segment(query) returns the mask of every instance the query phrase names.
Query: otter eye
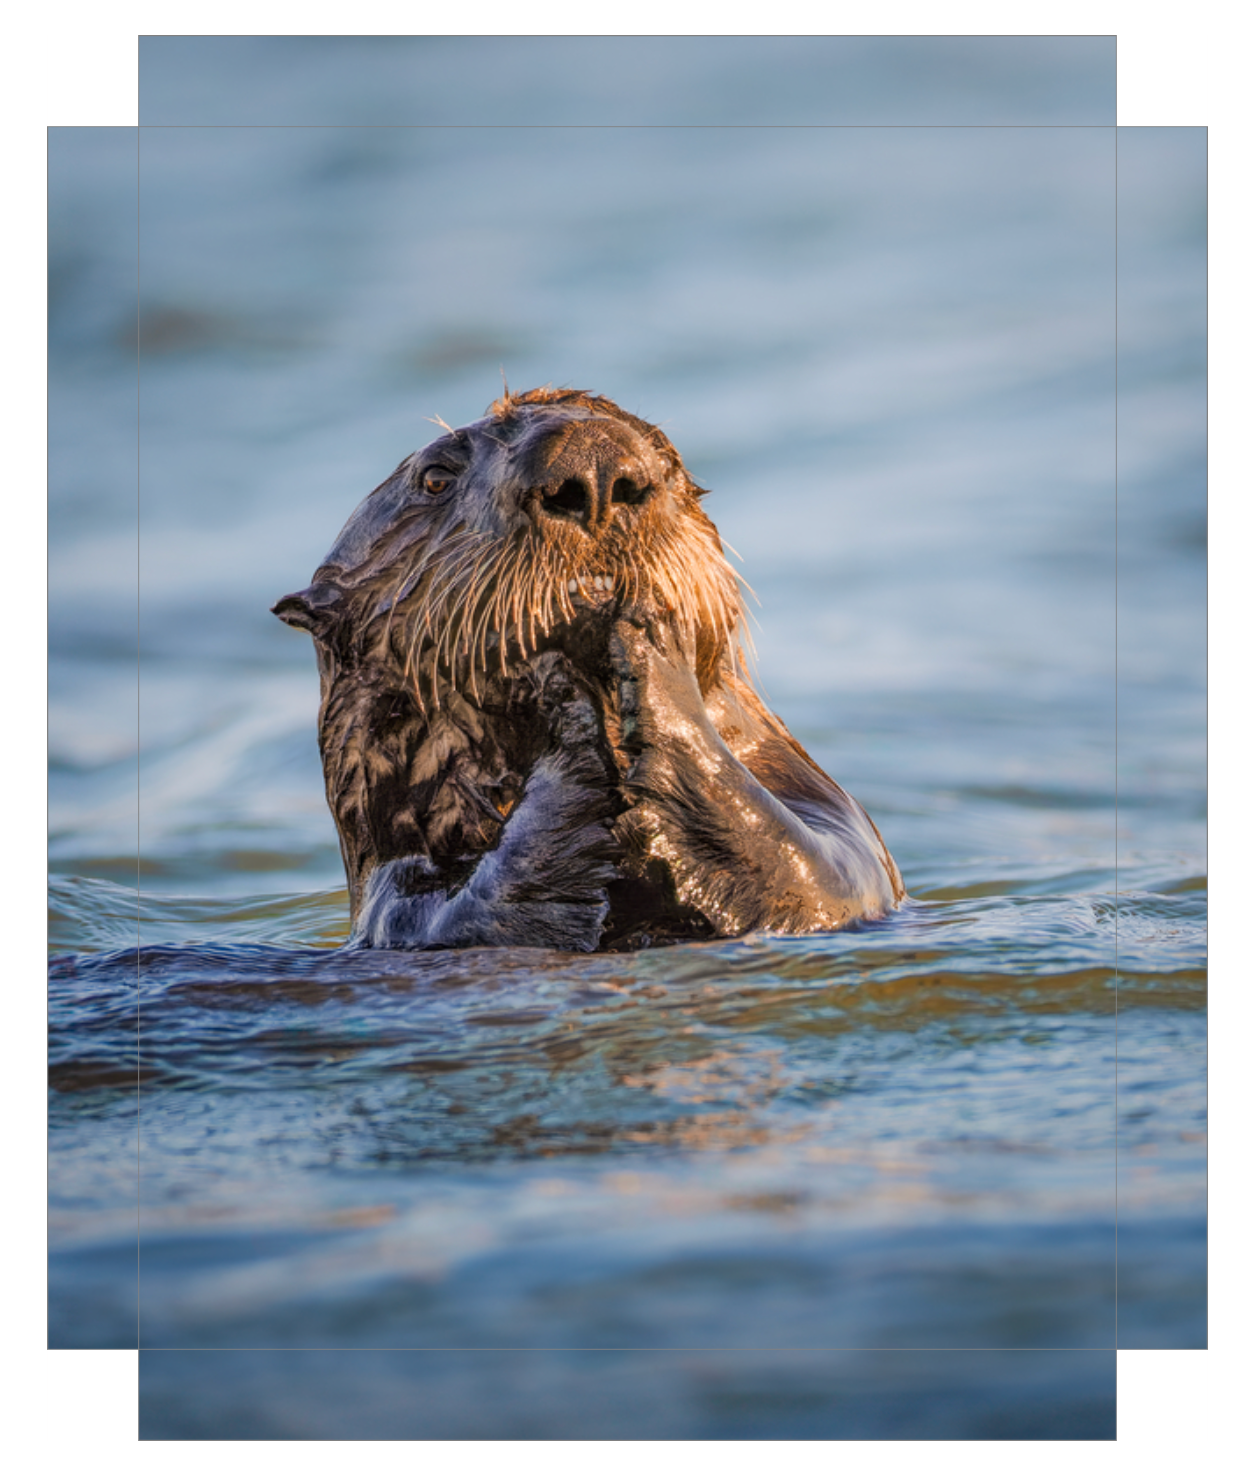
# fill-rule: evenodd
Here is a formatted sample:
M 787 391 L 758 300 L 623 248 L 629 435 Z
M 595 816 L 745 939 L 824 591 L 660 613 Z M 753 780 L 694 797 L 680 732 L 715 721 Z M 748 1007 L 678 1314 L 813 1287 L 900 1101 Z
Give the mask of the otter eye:
M 422 486 L 425 492 L 434 495 L 444 493 L 454 480 L 455 476 L 453 472 L 441 466 L 437 466 L 427 469 L 422 476 Z

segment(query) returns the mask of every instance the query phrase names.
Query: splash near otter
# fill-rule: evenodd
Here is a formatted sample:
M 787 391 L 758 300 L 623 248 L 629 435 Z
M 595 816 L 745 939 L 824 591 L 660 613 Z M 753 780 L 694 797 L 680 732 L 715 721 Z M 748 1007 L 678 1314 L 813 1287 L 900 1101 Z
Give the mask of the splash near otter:
M 738 642 L 743 614 L 737 578 L 678 453 L 661 430 L 586 391 L 542 389 L 499 398 L 482 420 L 442 436 L 406 461 L 357 508 L 307 588 L 276 603 L 275 614 L 314 636 L 321 680 L 319 743 L 350 890 L 355 944 L 395 948 L 500 944 L 592 951 L 768 930 L 800 934 L 883 916 L 905 897 L 899 872 L 867 813 L 814 763 L 753 691 Z

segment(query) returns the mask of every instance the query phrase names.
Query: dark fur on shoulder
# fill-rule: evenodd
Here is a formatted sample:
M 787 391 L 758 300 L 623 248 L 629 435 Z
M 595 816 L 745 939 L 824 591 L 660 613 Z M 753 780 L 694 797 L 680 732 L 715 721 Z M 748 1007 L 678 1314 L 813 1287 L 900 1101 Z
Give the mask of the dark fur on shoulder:
M 738 586 L 694 482 L 661 430 L 588 392 L 545 389 L 501 397 L 483 420 L 444 435 L 408 459 L 360 505 L 307 589 L 277 603 L 276 614 L 315 636 L 322 686 L 319 733 L 328 790 L 349 881 L 356 943 L 380 946 L 538 945 L 584 950 L 767 929 L 796 932 L 829 929 L 889 912 L 904 896 L 897 869 L 866 813 L 815 765 L 751 689 L 737 641 L 742 615 Z

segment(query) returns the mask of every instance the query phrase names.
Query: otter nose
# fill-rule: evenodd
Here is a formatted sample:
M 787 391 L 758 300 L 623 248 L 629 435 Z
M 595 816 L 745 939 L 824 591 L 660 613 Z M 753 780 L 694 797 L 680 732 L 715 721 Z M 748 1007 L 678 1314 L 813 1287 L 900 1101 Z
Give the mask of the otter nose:
M 573 520 L 590 531 L 608 523 L 620 505 L 638 506 L 646 502 L 651 490 L 626 473 L 618 474 L 606 489 L 606 480 L 579 473 L 564 478 L 558 483 L 545 485 L 541 490 L 541 511 L 545 516 Z
M 557 428 L 546 436 L 532 454 L 531 487 L 537 493 L 540 518 L 575 522 L 592 534 L 608 525 L 620 507 L 642 505 L 651 497 L 652 489 L 642 452 L 630 430 L 615 423 L 576 422 Z

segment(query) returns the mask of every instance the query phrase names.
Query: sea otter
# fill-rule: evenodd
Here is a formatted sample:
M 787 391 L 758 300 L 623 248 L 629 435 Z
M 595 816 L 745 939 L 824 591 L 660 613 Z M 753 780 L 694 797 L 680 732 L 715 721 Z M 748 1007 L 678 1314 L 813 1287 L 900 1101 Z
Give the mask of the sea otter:
M 447 433 L 407 459 L 359 505 L 307 588 L 279 600 L 273 612 L 314 636 L 321 680 L 319 743 L 351 895 L 352 945 L 397 948 L 530 944 L 590 952 L 764 930 L 795 933 L 834 929 L 889 913 L 905 896 L 899 873 L 876 828 L 859 804 L 823 773 L 753 691 L 738 643 L 742 614 L 738 581 L 681 457 L 661 430 L 592 392 L 545 388 L 500 397 L 481 420 Z

